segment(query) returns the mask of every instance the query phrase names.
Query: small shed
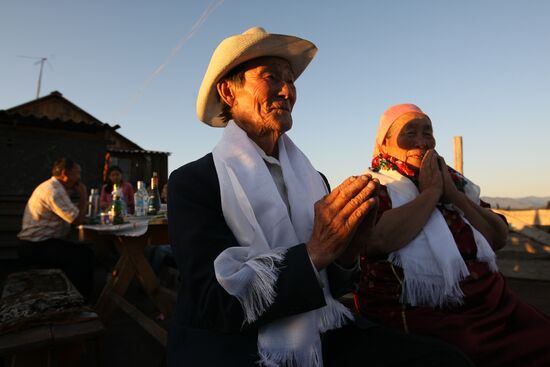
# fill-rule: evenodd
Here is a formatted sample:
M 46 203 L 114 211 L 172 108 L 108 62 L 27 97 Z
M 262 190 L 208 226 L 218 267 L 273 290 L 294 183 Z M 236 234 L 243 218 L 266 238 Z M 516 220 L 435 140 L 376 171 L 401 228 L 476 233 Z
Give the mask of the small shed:
M 137 180 L 147 181 L 155 170 L 159 175 L 159 186 L 167 182 L 169 153 L 165 152 L 145 150 L 138 145 L 117 132 L 119 125 L 110 125 L 99 120 L 67 99 L 57 90 L 48 95 L 5 110 L 0 110 L 0 160 L 4 178 L 0 182 L 0 259 L 16 257 L 16 235 L 20 229 L 22 214 L 27 201 L 36 186 L 50 177 L 53 162 L 63 156 L 71 158 L 82 166 L 82 180 L 89 189 L 93 187 L 100 188 L 104 180 L 104 175 L 109 165 L 119 165 L 124 172 L 123 178 L 135 186 Z

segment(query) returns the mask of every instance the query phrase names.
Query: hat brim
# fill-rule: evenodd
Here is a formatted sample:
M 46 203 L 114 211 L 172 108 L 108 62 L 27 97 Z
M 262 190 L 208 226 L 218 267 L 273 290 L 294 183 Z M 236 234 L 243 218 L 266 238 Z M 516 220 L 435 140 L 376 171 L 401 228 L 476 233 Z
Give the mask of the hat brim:
M 247 32 L 227 38 L 221 42 L 214 52 L 204 77 L 198 94 L 196 107 L 198 118 L 203 122 L 214 127 L 225 127 L 227 123 L 221 118 L 222 104 L 218 97 L 217 84 L 221 78 L 238 65 L 253 59 L 266 56 L 279 57 L 285 59 L 290 63 L 295 79 L 299 77 L 314 57 L 318 49 L 312 42 L 293 36 L 267 33 L 263 31 Z

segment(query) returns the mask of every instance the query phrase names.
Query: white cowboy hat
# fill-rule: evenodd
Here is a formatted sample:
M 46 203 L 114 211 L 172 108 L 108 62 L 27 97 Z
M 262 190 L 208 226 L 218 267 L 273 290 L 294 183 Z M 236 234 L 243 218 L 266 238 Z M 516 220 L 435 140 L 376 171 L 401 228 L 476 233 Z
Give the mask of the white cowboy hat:
M 317 47 L 312 42 L 293 36 L 267 33 L 262 27 L 254 27 L 240 34 L 226 38 L 217 47 L 212 56 L 198 94 L 196 106 L 198 118 L 202 121 L 214 127 L 225 127 L 227 123 L 220 117 L 222 110 L 222 104 L 219 99 L 216 85 L 221 78 L 231 70 L 238 65 L 255 58 L 267 56 L 281 57 L 289 62 L 293 71 L 296 80 L 314 57 L 317 51 Z

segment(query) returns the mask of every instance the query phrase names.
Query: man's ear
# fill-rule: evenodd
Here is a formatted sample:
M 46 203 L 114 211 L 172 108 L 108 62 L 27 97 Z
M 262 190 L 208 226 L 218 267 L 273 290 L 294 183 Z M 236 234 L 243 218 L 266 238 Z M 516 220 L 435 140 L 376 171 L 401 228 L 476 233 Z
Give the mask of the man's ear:
M 233 105 L 234 99 L 234 95 L 232 85 L 227 80 L 223 80 L 217 83 L 217 90 L 220 97 L 222 101 L 230 107 L 234 106 Z

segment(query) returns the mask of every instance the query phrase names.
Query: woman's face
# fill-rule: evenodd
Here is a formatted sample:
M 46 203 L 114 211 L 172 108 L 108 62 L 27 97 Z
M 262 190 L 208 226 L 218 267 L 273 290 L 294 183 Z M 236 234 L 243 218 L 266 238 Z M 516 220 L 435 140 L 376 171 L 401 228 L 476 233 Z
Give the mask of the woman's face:
M 407 113 L 397 119 L 393 124 L 388 133 L 384 142 L 383 148 L 384 152 L 416 168 L 420 168 L 423 157 L 427 150 L 435 148 L 436 142 L 433 133 L 431 121 L 425 115 L 414 113 Z
M 117 170 L 113 170 L 109 175 L 109 177 L 112 183 L 119 185 L 121 181 L 122 177 L 122 176 L 121 172 Z

